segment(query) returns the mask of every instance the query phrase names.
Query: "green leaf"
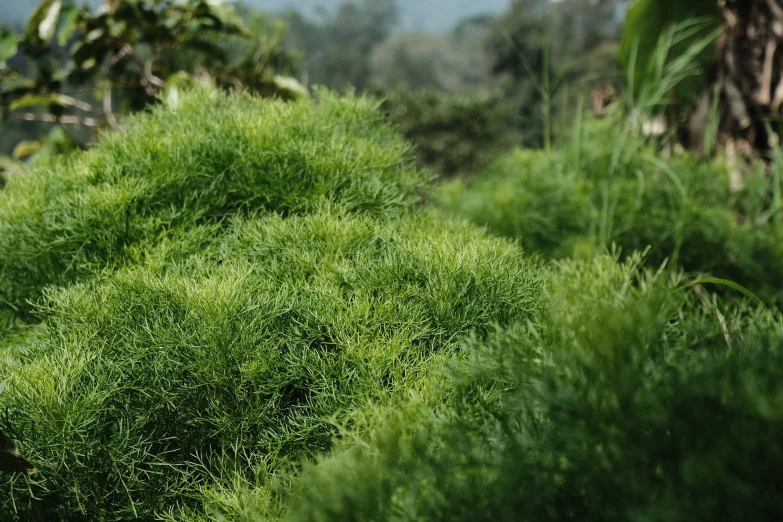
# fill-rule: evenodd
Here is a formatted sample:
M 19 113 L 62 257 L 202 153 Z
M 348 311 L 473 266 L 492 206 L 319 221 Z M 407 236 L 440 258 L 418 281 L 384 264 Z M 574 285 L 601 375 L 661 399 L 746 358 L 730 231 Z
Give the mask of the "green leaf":
M 86 35 L 85 40 L 89 43 L 93 42 L 98 39 L 104 36 L 104 29 L 102 28 L 97 28 L 92 30 Z
M 45 107 L 60 106 L 64 105 L 60 96 L 56 94 L 49 95 L 31 94 L 27 94 L 9 103 L 9 110 L 15 110 L 35 106 L 47 106 Z
M 0 92 L 8 94 L 14 91 L 33 89 L 35 86 L 35 81 L 23 76 L 15 71 L 8 71 L 1 75 L 0 76 Z
M 751 300 L 758 305 L 764 307 L 764 302 L 752 292 L 746 288 L 732 281 L 724 279 L 711 277 L 706 277 L 704 278 L 700 278 L 683 286 L 686 288 L 697 285 L 710 284 L 716 284 L 728 287 L 739 292 Z
M 15 146 L 13 150 L 12 155 L 17 160 L 35 153 L 36 152 L 41 149 L 42 145 L 39 141 L 21 141 Z
M 689 47 L 720 27 L 722 22 L 717 0 L 690 0 L 686 2 L 679 0 L 637 0 L 628 10 L 624 24 L 619 56 L 627 75 L 633 74 L 633 90 L 636 95 L 643 84 L 647 82 L 659 37 L 665 30 L 673 25 L 682 23 L 693 18 L 701 18 L 711 21 L 699 30 L 674 43 L 669 54 L 670 60 L 686 53 Z M 715 58 L 715 43 L 697 55 L 697 62 L 704 70 Z M 704 87 L 704 78 L 696 79 L 690 78 L 683 97 L 697 96 Z
M 66 44 L 73 35 L 78 26 L 79 18 L 79 9 L 74 6 L 68 6 L 64 8 L 60 17 L 60 26 L 57 39 L 59 44 L 62 46 L 66 45 Z
M 234 21 L 233 14 L 231 7 L 219 1 L 204 0 L 203 4 L 209 14 L 222 24 L 228 24 Z
M 6 29 L 0 29 L 0 62 L 5 62 L 16 54 L 18 41 L 16 34 Z
M 179 71 L 167 77 L 161 98 L 170 108 L 177 108 L 179 101 L 182 88 L 183 89 L 191 87 L 195 84 L 194 78 L 189 74 L 183 71 Z
M 310 97 L 309 91 L 297 80 L 288 76 L 277 75 L 273 78 L 272 83 L 279 94 L 288 99 L 295 100 L 306 99 Z
M 195 12 L 197 16 L 210 19 L 216 24 L 214 28 L 218 28 L 227 33 L 240 34 L 250 37 L 250 33 L 245 26 L 242 20 L 236 13 L 232 6 L 221 1 L 217 0 L 202 0 L 198 5 Z
M 62 7 L 62 0 L 45 0 L 36 7 L 31 16 L 26 29 L 26 34 L 29 39 L 33 41 L 37 41 L 48 44 L 54 35 L 58 24 L 59 15 Z
M 58 82 L 62 82 L 67 80 L 68 76 L 74 71 L 75 65 L 72 61 L 69 61 L 65 63 L 56 64 L 59 66 L 55 66 L 50 73 L 52 81 Z
M 125 32 L 128 26 L 127 21 L 123 20 L 117 21 L 111 18 L 108 24 L 109 26 L 109 32 L 113 37 L 118 38 Z
M 212 41 L 195 38 L 186 42 L 185 46 L 187 49 L 201 52 L 208 56 L 210 59 L 214 60 L 218 63 L 227 61 L 228 59 L 227 53 L 218 45 Z
M 162 25 L 170 30 L 176 27 L 182 20 L 182 13 L 174 11 L 170 11 L 163 14 L 165 15 L 163 19 Z

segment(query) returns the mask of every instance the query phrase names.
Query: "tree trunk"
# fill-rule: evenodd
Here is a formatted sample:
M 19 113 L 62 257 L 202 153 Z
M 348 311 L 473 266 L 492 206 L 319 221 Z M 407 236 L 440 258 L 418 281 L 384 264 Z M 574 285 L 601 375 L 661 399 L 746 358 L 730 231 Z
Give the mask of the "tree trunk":
M 724 30 L 719 38 L 717 80 L 721 86 L 721 96 L 726 108 L 721 126 L 722 141 L 742 155 L 763 153 L 778 145 L 783 101 L 783 17 L 783 0 L 719 0 L 724 20 Z

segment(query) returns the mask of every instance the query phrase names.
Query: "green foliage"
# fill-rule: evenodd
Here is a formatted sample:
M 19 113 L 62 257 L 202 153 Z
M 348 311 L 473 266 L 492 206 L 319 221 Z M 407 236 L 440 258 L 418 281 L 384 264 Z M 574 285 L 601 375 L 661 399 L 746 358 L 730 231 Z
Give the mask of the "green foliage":
M 551 47 L 551 65 L 554 72 L 574 68 L 578 75 L 585 75 L 584 67 L 590 65 L 587 58 L 597 49 L 609 42 L 616 42 L 619 38 L 619 30 L 622 20 L 617 17 L 617 9 L 623 6 L 623 0 L 565 0 L 555 3 L 538 0 L 514 0 L 505 15 L 496 19 L 490 31 L 487 43 L 496 71 L 509 74 L 518 80 L 532 76 L 540 76 L 543 66 L 543 51 L 545 44 Z M 610 76 L 613 71 L 593 67 L 593 73 L 605 77 Z M 557 35 L 569 35 L 562 39 Z
M 207 0 L 109 0 L 96 12 L 77 7 L 67 0 L 44 0 L 34 10 L 23 35 L 15 35 L 4 29 L 0 32 L 0 121 L 9 118 L 44 121 L 78 129 L 63 136 L 60 142 L 83 148 L 91 134 L 84 130 L 117 125 L 119 115 L 155 104 L 162 91 L 169 93 L 187 83 L 210 81 L 224 88 L 246 89 L 261 95 L 297 99 L 309 96 L 301 86 L 291 88 L 292 78 L 285 79 L 278 74 L 291 72 L 294 67 L 293 57 L 279 48 L 285 29 L 279 23 L 270 28 L 258 14 L 247 16 L 248 25 L 226 3 Z
M 16 54 L 18 47 L 18 38 L 16 34 L 4 27 L 0 29 L 0 62 L 2 62 L 1 68 L 8 66 L 4 63 L 10 58 Z
M 502 235 L 516 239 L 529 251 L 539 251 L 547 257 L 582 257 L 616 244 L 626 253 L 649 249 L 647 260 L 654 267 L 667 261 L 675 270 L 681 268 L 692 273 L 706 273 L 744 285 L 768 302 L 780 302 L 783 273 L 781 269 L 783 231 L 771 217 L 780 211 L 774 200 L 776 182 L 762 173 L 746 173 L 741 166 L 721 160 L 700 163 L 684 154 L 663 160 L 655 145 L 651 146 L 632 121 L 622 122 L 622 116 L 616 113 L 602 121 L 594 121 L 585 126 L 578 117 L 574 139 L 570 144 L 551 154 L 531 151 L 520 151 L 499 160 L 472 182 L 455 181 L 443 186 L 436 199 L 447 213 L 465 217 Z M 738 177 L 746 180 L 743 189 L 736 186 Z
M 363 91 L 372 85 L 371 56 L 376 47 L 388 38 L 398 19 L 398 8 L 395 0 L 364 0 L 360 1 L 347 1 L 341 4 L 334 14 L 313 22 L 299 15 L 292 16 L 290 36 L 291 46 L 303 54 L 303 75 L 309 85 L 323 85 L 333 89 L 344 91 L 354 89 Z
M 780 517 L 779 471 L 783 461 L 783 448 L 775 434 L 783 427 L 780 405 L 783 391 L 776 371 L 783 362 L 783 323 L 766 312 L 743 308 L 718 311 L 714 301 L 700 307 L 690 291 L 676 290 L 677 280 L 661 274 L 637 273 L 633 262 L 622 265 L 605 256 L 592 261 L 557 263 L 550 269 L 545 300 L 548 308 L 541 320 L 498 331 L 489 341 L 473 341 L 468 357 L 456 365 L 448 395 L 450 406 L 433 411 L 414 407 L 381 415 L 371 438 L 306 467 L 290 501 L 291 521 L 429 520 L 476 521 L 643 520 L 678 521 L 741 520 L 774 520 Z
M 698 161 L 646 133 L 647 118 L 672 105 L 671 93 L 699 70 L 697 59 L 708 39 L 677 55 L 677 46 L 702 31 L 700 23 L 673 25 L 657 41 L 643 89 L 621 104 L 605 106 L 602 118 L 585 121 L 581 100 L 566 140 L 551 141 L 561 93 L 613 50 L 617 27 L 593 23 L 616 7 L 615 0 L 515 1 L 508 19 L 491 26 L 498 77 L 478 76 L 473 94 L 505 89 L 501 97 L 463 96 L 435 73 L 430 91 L 392 92 L 385 102 L 318 91 L 314 99 L 292 103 L 221 92 L 229 88 L 297 98 L 303 86 L 277 74 L 294 65 L 290 53 L 276 54 L 284 26 L 240 9 L 241 22 L 223 5 L 210 1 L 115 0 L 97 17 L 57 0 L 44 0 L 23 37 L 0 32 L 0 56 L 18 54 L 0 74 L 21 89 L 44 68 L 25 70 L 18 51 L 48 54 L 91 37 L 106 44 L 105 60 L 118 57 L 110 35 L 92 31 L 123 12 L 139 26 L 113 27 L 122 38 L 155 33 L 139 54 L 156 57 L 141 79 L 163 101 L 123 120 L 86 152 L 65 153 L 60 136 L 16 146 L 16 160 L 38 151 L 34 165 L 3 160 L 7 181 L 0 195 L 0 452 L 25 462 L 0 459 L 0 494 L 0 521 L 429 521 L 690 521 L 779 519 L 783 389 L 776 373 L 783 362 L 783 324 L 779 313 L 763 307 L 783 299 L 783 216 L 780 153 L 756 171 L 722 160 Z M 390 0 L 366 0 L 315 22 L 292 16 L 293 38 L 308 62 L 303 79 L 372 90 L 372 59 L 405 72 L 404 84 L 427 84 L 425 71 L 437 62 L 465 66 L 442 48 L 429 55 L 416 46 L 465 36 L 465 48 L 475 53 L 487 20 L 469 22 L 447 38 L 398 38 L 382 47 L 397 11 Z M 86 101 L 68 97 L 63 87 L 76 76 L 47 90 L 21 91 L 8 100 L 14 111 L 66 110 Z M 436 209 L 420 209 L 431 193 L 403 134 L 415 143 L 421 164 L 444 175 L 486 169 L 483 176 L 446 182 L 435 191 Z M 547 152 L 518 150 L 495 159 L 515 142 L 546 144 Z M 111 62 L 85 59 L 78 74 L 111 70 Z M 544 43 L 547 30 L 573 37 Z M 706 290 L 732 295 L 724 302 Z
M 488 37 L 488 46 L 493 59 L 493 67 L 496 72 L 508 73 L 517 80 L 540 73 L 543 63 L 543 47 L 546 40 L 547 31 L 551 23 L 550 17 L 551 13 L 550 8 L 545 0 L 515 0 L 507 14 L 496 21 Z
M 238 483 L 271 497 L 274 475 L 293 468 L 302 457 L 329 449 L 335 431 L 332 419 L 369 402 L 387 406 L 403 401 L 412 390 L 429 396 L 434 368 L 469 334 L 483 336 L 495 325 L 532 317 L 538 307 L 539 277 L 517 247 L 466 223 L 450 223 L 413 210 L 426 178 L 408 165 L 406 142 L 378 116 L 376 103 L 362 98 L 339 99 L 323 91 L 316 102 L 282 103 L 203 88 L 184 93 L 168 105 L 128 119 L 124 131 L 106 134 L 92 150 L 38 164 L 32 176 L 14 176 L 0 195 L 0 268 L 4 307 L 0 309 L 0 380 L 9 380 L 1 401 L 14 425 L 14 442 L 39 472 L 28 479 L 15 475 L 0 476 L 2 520 L 148 520 L 168 516 L 205 517 L 204 502 L 230 514 L 232 507 L 226 484 Z
M 375 49 L 372 56 L 372 73 L 374 86 L 384 91 L 432 89 L 455 94 L 484 94 L 499 88 L 501 83 L 492 74 L 490 58 L 484 46 L 488 31 L 493 19 L 487 16 L 480 16 L 464 20 L 450 32 L 434 35 L 410 33 L 392 36 Z
M 5 283 L 0 288 L 0 306 L 26 313 L 45 285 L 62 284 L 79 279 L 93 269 L 125 264 L 128 246 L 147 243 L 174 231 L 223 222 L 232 216 L 269 211 L 286 215 L 310 213 L 329 201 L 351 211 L 378 216 L 397 214 L 417 202 L 426 178 L 408 165 L 408 144 L 378 118 L 376 102 L 360 98 L 342 101 L 325 92 L 317 103 L 266 102 L 250 96 L 226 96 L 206 87 L 181 96 L 171 107 L 158 107 L 146 115 L 128 118 L 124 131 L 107 134 L 92 151 L 36 166 L 28 176 L 13 176 L 0 197 L 0 276 Z
M 704 45 L 700 45 L 693 59 L 688 59 L 703 72 L 714 63 L 716 50 L 715 33 L 723 25 L 718 4 L 715 0 L 703 0 L 684 2 L 673 0 L 637 0 L 629 9 L 625 20 L 620 50 L 620 60 L 626 70 L 626 75 L 634 79 L 630 84 L 636 95 L 640 94 L 645 85 L 655 80 L 651 77 L 669 61 L 693 51 L 694 45 L 705 39 Z M 669 94 L 676 103 L 692 105 L 708 84 L 705 76 L 693 76 L 677 85 L 675 92 Z M 660 37 L 666 34 L 666 30 L 674 26 L 680 26 L 695 18 L 703 22 L 697 25 L 690 25 L 692 30 L 680 33 L 674 41 L 667 45 L 668 56 L 659 56 L 658 50 Z
M 385 222 L 333 212 L 309 216 L 256 218 L 234 221 L 226 238 L 175 264 L 150 252 L 144 253 L 157 262 L 118 271 L 69 288 L 49 292 L 39 313 L 45 317 L 46 334 L 33 345 L 25 347 L 20 362 L 4 366 L 2 375 L 9 378 L 9 389 L 3 399 L 26 443 L 26 454 L 41 470 L 29 485 L 4 478 L 5 500 L 0 507 L 4 519 L 113 520 L 150 519 L 153 513 L 175 508 L 215 481 L 237 473 L 252 484 L 254 467 L 265 464 L 274 468 L 330 446 L 330 416 L 368 400 L 388 403 L 412 386 L 421 386 L 432 355 L 451 352 L 460 336 L 530 314 L 536 305 L 536 278 L 513 246 L 488 238 L 471 226 L 442 224 L 424 217 Z
M 518 240 L 527 252 L 539 252 L 550 258 L 560 258 L 576 254 L 580 247 L 590 247 L 589 235 L 592 230 L 596 212 L 587 183 L 571 173 L 564 173 L 537 152 L 518 150 L 496 161 L 472 181 L 457 180 L 444 184 L 437 194 L 438 204 L 447 213 L 464 217 L 490 229 L 494 233 Z
M 501 96 L 495 95 L 476 95 L 444 94 L 433 90 L 411 91 L 398 90 L 391 93 L 386 97 L 382 107 L 387 113 L 387 117 L 415 146 L 415 153 L 421 165 L 445 176 L 470 174 L 487 165 L 494 157 L 510 149 L 521 139 L 508 115 L 509 108 Z
M 615 0 L 564 0 L 560 2 L 551 2 L 544 0 L 515 0 L 506 13 L 491 25 L 486 44 L 494 72 L 503 82 L 505 96 L 515 118 L 515 127 L 522 132 L 523 138 L 520 145 L 533 148 L 541 147 L 550 148 L 553 140 L 558 134 L 569 135 L 568 129 L 556 129 L 553 124 L 561 114 L 570 120 L 575 104 L 569 96 L 568 87 L 575 85 L 579 95 L 583 94 L 585 86 L 598 80 L 613 80 L 619 75 L 614 54 L 619 35 L 619 22 L 614 13 L 623 3 Z

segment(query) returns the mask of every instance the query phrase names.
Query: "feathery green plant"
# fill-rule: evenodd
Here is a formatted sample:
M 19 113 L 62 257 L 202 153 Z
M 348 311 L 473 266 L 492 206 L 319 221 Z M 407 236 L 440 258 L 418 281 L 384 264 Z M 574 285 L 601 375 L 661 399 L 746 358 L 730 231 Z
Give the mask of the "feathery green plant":
M 632 98 L 633 88 L 626 92 L 637 108 L 624 113 L 619 106 L 602 119 L 584 120 L 578 115 L 571 143 L 551 153 L 518 151 L 503 157 L 470 182 L 458 180 L 442 185 L 436 196 L 437 204 L 448 214 L 467 218 L 499 234 L 519 240 L 526 250 L 540 252 L 548 258 L 583 257 L 618 245 L 626 253 L 649 249 L 648 262 L 655 267 L 668 260 L 669 265 L 698 275 L 703 273 L 736 282 L 773 304 L 783 299 L 783 229 L 772 219 L 780 210 L 780 177 L 776 175 L 778 161 L 773 161 L 772 176 L 743 176 L 745 187 L 738 187 L 735 179 L 743 174 L 741 166 L 719 158 L 699 162 L 684 152 L 664 159 L 659 150 L 663 139 L 645 135 L 641 128 L 645 120 L 662 114 L 670 102 L 666 94 L 681 82 L 699 71 L 695 58 L 714 36 L 699 39 L 690 50 L 671 60 L 666 59 L 671 48 L 705 28 L 702 22 L 694 21 L 672 27 L 660 39 L 650 63 L 649 84 L 639 90 L 639 98 Z
M 779 471 L 783 461 L 783 446 L 775 435 L 783 426 L 783 388 L 776 374 L 783 361 L 783 324 L 766 311 L 744 306 L 729 310 L 714 301 L 700 305 L 691 291 L 677 289 L 678 279 L 665 273 L 638 272 L 639 256 L 622 265 L 606 256 L 588 262 L 556 262 L 549 272 L 543 319 L 499 330 L 488 340 L 471 342 L 467 357 L 455 364 L 451 379 L 450 406 L 437 409 L 413 406 L 377 415 L 372 435 L 308 466 L 296 483 L 285 520 L 303 522 L 382 520 L 551 521 L 570 519 L 593 521 L 657 520 L 663 521 L 774 520 L 781 516 Z
M 438 205 L 447 214 L 467 218 L 503 236 L 517 239 L 527 251 L 538 251 L 548 258 L 585 257 L 604 248 L 605 240 L 628 253 L 649 248 L 648 261 L 653 267 L 667 260 L 672 268 L 680 267 L 693 274 L 705 274 L 733 281 L 748 288 L 769 303 L 779 302 L 783 295 L 783 230 L 769 218 L 774 207 L 774 180 L 762 175 L 747 178 L 746 186 L 738 192 L 731 188 L 731 178 L 735 166 L 723 161 L 698 162 L 686 155 L 662 161 L 654 149 L 641 150 L 618 170 L 611 181 L 606 178 L 611 159 L 601 139 L 590 137 L 582 155 L 590 157 L 577 173 L 571 161 L 573 155 L 564 150 L 549 156 L 533 151 L 519 151 L 500 159 L 480 177 L 471 182 L 455 181 L 442 185 L 437 194 Z M 602 231 L 610 230 L 607 240 L 601 239 Z M 612 204 L 606 211 L 607 197 Z
M 125 264 L 127 246 L 159 241 L 161 237 L 201 225 L 219 225 L 232 216 L 266 211 L 289 215 L 308 214 L 326 201 L 356 212 L 380 217 L 402 213 L 418 201 L 428 177 L 410 165 L 407 142 L 395 131 L 386 126 L 377 112 L 377 102 L 365 98 L 339 99 L 324 91 L 317 102 L 288 103 L 262 100 L 248 95 L 229 96 L 203 87 L 142 115 L 127 118 L 124 131 L 106 134 L 91 151 L 35 166 L 27 176 L 14 176 L 0 196 L 0 307 L 26 315 L 43 287 L 73 282 L 100 268 Z
M 9 411 L 28 459 L 41 471 L 29 479 L 0 476 L 0 520 L 153 520 L 185 513 L 204 518 L 204 501 L 230 513 L 230 484 L 244 484 L 269 497 L 273 477 L 315 452 L 327 451 L 334 433 L 333 419 L 367 404 L 390 405 L 402 402 L 415 390 L 428 397 L 438 362 L 450 355 L 467 335 L 483 336 L 492 327 L 535 315 L 539 283 L 536 268 L 514 245 L 465 222 L 451 223 L 414 208 L 426 178 L 407 164 L 407 142 L 383 123 L 372 102 L 362 99 L 338 99 L 324 92 L 317 103 L 285 104 L 200 90 L 185 95 L 177 104 L 135 117 L 124 133 L 106 135 L 92 150 L 38 167 L 27 179 L 14 180 L 0 195 L 0 266 L 7 284 L 0 291 L 12 317 L 36 317 L 41 323 L 1 339 L 8 357 L 0 357 L 0 380 L 9 379 L 1 404 Z

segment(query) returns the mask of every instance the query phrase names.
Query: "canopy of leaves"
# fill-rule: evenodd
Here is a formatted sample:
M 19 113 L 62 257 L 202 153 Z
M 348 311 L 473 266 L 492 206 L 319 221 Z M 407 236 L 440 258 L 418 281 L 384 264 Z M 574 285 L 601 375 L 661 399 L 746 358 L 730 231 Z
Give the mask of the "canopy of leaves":
M 490 163 L 496 156 L 513 148 L 521 139 L 521 133 L 513 127 L 514 120 L 508 115 L 512 109 L 501 95 L 476 95 L 444 94 L 431 90 L 408 91 L 398 90 L 388 94 L 382 106 L 388 118 L 415 145 L 414 152 L 420 164 L 443 176 L 471 175 Z
M 13 155 L 19 158 L 44 149 L 47 141 L 84 147 L 89 134 L 84 129 L 112 126 L 117 128 L 119 115 L 155 104 L 160 94 L 176 95 L 177 90 L 192 83 L 210 81 L 224 88 L 246 89 L 257 94 L 293 99 L 307 97 L 309 93 L 294 80 L 280 76 L 294 70 L 294 56 L 281 50 L 279 44 L 285 29 L 280 23 L 272 24 L 259 14 L 246 14 L 247 23 L 226 3 L 207 0 L 116 0 L 108 2 L 95 12 L 60 0 L 44 0 L 35 9 L 22 36 L 0 29 L 0 121 L 7 118 L 42 121 L 76 129 L 60 136 L 29 136 L 41 142 L 35 147 L 16 147 Z
M 398 20 L 399 12 L 395 0 L 363 0 L 359 2 L 348 1 L 340 5 L 336 12 L 313 22 L 297 14 L 292 17 L 289 38 L 289 46 L 303 52 L 302 74 L 308 84 L 325 86 L 343 91 L 353 89 L 363 91 L 372 85 L 371 57 L 375 48 L 389 37 Z

